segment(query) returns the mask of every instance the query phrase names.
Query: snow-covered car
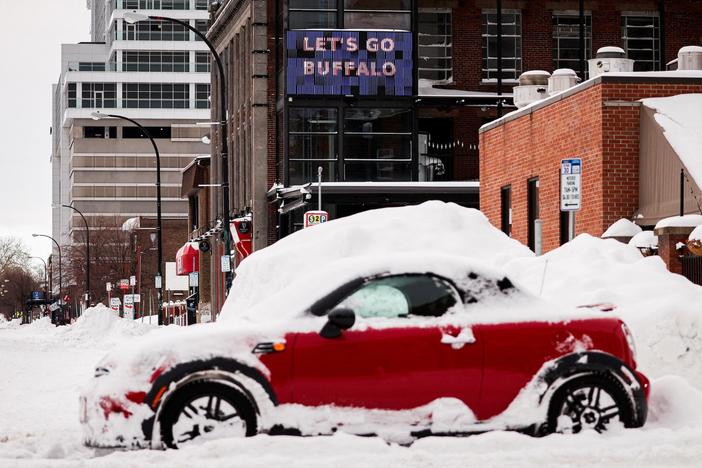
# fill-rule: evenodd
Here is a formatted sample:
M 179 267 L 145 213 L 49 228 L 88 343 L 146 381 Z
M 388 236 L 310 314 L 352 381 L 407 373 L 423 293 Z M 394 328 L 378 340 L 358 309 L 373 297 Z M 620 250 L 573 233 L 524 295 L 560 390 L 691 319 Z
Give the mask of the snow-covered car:
M 602 308 L 590 307 L 573 309 L 550 304 L 523 291 L 501 273 L 452 256 L 406 257 L 395 261 L 365 259 L 338 263 L 331 269 L 320 269 L 305 282 L 308 289 L 287 297 L 277 297 L 233 321 L 183 328 L 165 327 L 119 347 L 99 363 L 92 380 L 81 395 L 81 417 L 87 445 L 106 447 L 179 447 L 190 442 L 230 436 L 251 436 L 258 433 L 316 435 L 340 430 L 356 434 L 374 434 L 403 443 L 425 435 L 463 435 L 495 429 L 521 430 L 537 435 L 558 431 L 576 433 L 587 429 L 603 431 L 614 425 L 637 428 L 646 422 L 649 382 L 636 368 L 634 340 L 623 322 Z

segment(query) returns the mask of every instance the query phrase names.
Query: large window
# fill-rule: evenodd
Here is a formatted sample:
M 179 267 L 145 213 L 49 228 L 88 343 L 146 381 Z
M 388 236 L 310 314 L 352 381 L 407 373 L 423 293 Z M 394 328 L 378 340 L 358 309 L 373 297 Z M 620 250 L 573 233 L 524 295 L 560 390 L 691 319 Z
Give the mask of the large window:
M 502 79 L 515 81 L 522 72 L 522 38 L 521 13 L 517 10 L 502 10 Z M 497 44 L 497 14 L 495 10 L 482 10 L 482 81 L 495 81 L 498 75 Z
M 621 19 L 622 29 L 622 42 L 628 58 L 635 60 L 634 67 L 634 71 L 652 71 L 660 69 L 660 23 L 657 13 L 633 13 L 624 12 Z
M 349 29 L 388 29 L 411 30 L 411 0 L 344 0 L 344 28 Z
M 176 10 L 190 10 L 190 0 L 117 0 L 117 9 L 153 9 Z M 207 8 L 205 3 L 205 9 Z
M 319 166 L 323 167 L 323 176 L 326 181 L 336 180 L 336 176 L 338 152 L 337 148 L 338 132 L 338 110 L 334 108 L 291 108 L 289 112 L 289 137 L 288 141 L 289 169 L 290 185 L 302 184 L 317 180 L 317 170 Z
M 81 108 L 116 108 L 116 83 L 82 83 L 81 100 Z
M 163 51 L 123 51 L 122 71 L 129 71 L 152 72 L 189 72 L 189 56 L 188 52 L 181 51 L 177 52 Z
M 343 130 L 344 134 L 344 175 L 346 181 L 410 181 L 412 176 L 411 166 L 412 158 L 412 113 L 409 109 L 361 108 L 346 108 L 344 114 Z
M 451 80 L 453 75 L 452 62 L 452 42 L 453 38 L 452 31 L 452 17 L 450 9 L 420 9 L 419 13 L 418 50 L 419 60 L 418 67 L 419 79 L 447 81 Z
M 123 107 L 128 108 L 189 108 L 189 84 L 139 83 L 123 83 L 123 95 L 124 103 Z
M 289 0 L 289 8 L 288 25 L 290 29 L 324 29 L 337 27 L 337 7 L 336 0 Z
M 568 68 L 579 71 L 580 47 L 580 18 L 578 12 L 554 12 L 552 19 L 553 25 L 553 59 L 554 69 Z M 588 11 L 585 16 L 585 60 L 591 59 L 592 29 L 592 22 L 590 13 Z
M 76 108 L 77 106 L 77 88 L 76 83 L 69 83 L 67 87 L 68 100 L 68 104 L 67 102 L 69 108 Z
M 150 136 L 155 139 L 171 139 L 171 126 L 161 127 L 153 127 L 149 126 L 145 127 Z M 134 126 L 124 126 L 122 129 L 122 139 L 142 139 L 147 137 L 141 129 L 141 128 Z
M 210 73 L 210 52 L 195 52 L 195 71 L 201 73 Z
M 190 30 L 179 24 L 169 22 L 155 21 L 140 21 L 134 24 L 123 22 L 123 30 L 121 34 L 115 29 L 115 40 L 140 41 L 190 41 Z

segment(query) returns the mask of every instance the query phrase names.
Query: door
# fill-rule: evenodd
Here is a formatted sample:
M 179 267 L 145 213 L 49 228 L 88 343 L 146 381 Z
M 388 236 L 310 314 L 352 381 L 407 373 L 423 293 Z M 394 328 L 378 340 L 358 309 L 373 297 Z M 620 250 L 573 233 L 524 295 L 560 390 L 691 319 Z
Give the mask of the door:
M 398 410 L 414 408 L 425 405 L 439 398 L 458 398 L 470 407 L 478 404 L 481 382 L 482 344 L 469 334 L 471 330 L 452 325 L 450 317 L 461 312 L 463 305 L 453 286 L 442 279 L 429 275 L 401 275 L 373 279 L 339 301 L 335 308 L 347 308 L 354 311 L 357 323 L 338 338 L 328 339 L 315 332 L 298 334 L 295 339 L 292 390 L 292 402 L 311 406 L 330 405 Z

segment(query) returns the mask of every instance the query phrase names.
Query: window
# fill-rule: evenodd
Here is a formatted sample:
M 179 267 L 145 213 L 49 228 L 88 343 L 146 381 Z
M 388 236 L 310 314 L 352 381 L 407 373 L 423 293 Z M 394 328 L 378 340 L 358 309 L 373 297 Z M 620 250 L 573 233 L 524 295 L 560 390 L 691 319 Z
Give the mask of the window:
M 635 60 L 634 67 L 634 71 L 652 71 L 660 69 L 660 23 L 657 13 L 628 13 L 624 12 L 621 19 L 622 29 L 622 42 L 628 58 Z
M 501 231 L 511 237 L 512 223 L 512 217 L 511 194 L 511 186 L 507 186 L 502 188 L 501 189 Z
M 344 29 L 388 29 L 411 30 L 411 0 L 344 0 Z
M 522 62 L 521 13 L 517 10 L 502 10 L 502 80 L 516 80 L 522 72 Z M 482 70 L 482 81 L 488 81 L 496 80 L 498 75 L 497 50 L 497 13 L 493 10 L 482 10 L 482 49 L 483 53 Z
M 553 23 L 553 57 L 554 69 L 568 68 L 579 71 L 580 65 L 580 20 L 579 13 L 575 12 L 554 12 L 552 19 Z M 585 60 L 589 60 L 591 56 L 592 32 L 592 20 L 590 12 L 586 12 L 585 19 Z
M 197 31 L 201 32 L 202 34 L 206 35 L 208 30 L 208 21 L 206 20 L 196 20 L 194 25 Z M 195 35 L 194 36 L 196 37 L 194 37 L 196 41 L 200 41 L 202 40 L 199 36 Z
M 195 108 L 200 109 L 206 109 L 210 108 L 210 84 L 196 84 Z
M 189 204 L 190 227 L 191 231 L 196 231 L 199 226 L 199 200 L 197 196 L 192 196 L 188 198 Z
M 453 75 L 452 64 L 452 15 L 450 9 L 419 9 L 418 51 L 419 57 L 418 71 L 420 79 L 447 81 L 451 80 Z
M 76 108 L 77 106 L 77 90 L 76 83 L 68 83 L 67 91 L 68 99 L 68 107 L 71 108 Z
M 344 173 L 346 181 L 411 181 L 412 141 L 412 113 L 411 109 L 373 108 L 349 108 L 345 110 L 343 126 L 344 134 Z
M 167 127 L 144 127 L 153 139 L 171 139 L 171 127 L 169 126 Z M 122 139 L 135 139 L 148 138 L 139 127 L 133 126 L 126 126 L 122 128 Z
M 139 83 L 123 83 L 123 90 L 124 108 L 177 108 L 184 109 L 189 108 L 189 84 Z
M 201 73 L 210 73 L 210 52 L 196 52 L 195 57 L 196 64 L 195 65 L 195 71 Z
M 106 66 L 104 62 L 79 62 L 78 67 L 78 71 L 106 71 Z
M 83 128 L 84 132 L 84 138 L 88 139 L 97 138 L 109 138 L 113 139 L 117 137 L 117 127 L 88 126 Z
M 195 9 L 198 10 L 208 10 L 208 8 L 209 0 L 196 0 L 195 3 Z
M 157 21 L 140 21 L 134 24 L 123 23 L 124 30 L 121 33 L 115 29 L 115 40 L 140 41 L 190 41 L 190 30 L 184 26 L 176 23 Z
M 190 0 L 117 0 L 117 9 L 153 9 L 176 10 L 188 10 L 190 7 Z M 205 9 L 207 9 L 205 1 Z M 196 4 L 196 9 L 198 9 Z
M 527 203 L 528 235 L 528 246 L 532 251 L 536 251 L 536 220 L 539 219 L 539 178 L 533 178 L 528 180 L 527 185 Z
M 317 180 L 317 168 L 322 165 L 324 181 L 330 181 L 336 180 L 336 174 L 338 127 L 338 111 L 334 108 L 290 108 L 289 113 L 289 131 L 288 144 L 290 185 L 301 184 Z
M 81 108 L 116 108 L 116 83 L 82 83 L 81 100 Z
M 339 304 L 336 308 L 347 308 L 353 310 L 356 315 L 363 318 L 397 318 L 413 316 L 440 317 L 459 302 L 452 286 L 438 278 L 425 275 L 400 275 L 373 280 L 363 285 Z
M 189 56 L 188 52 L 152 51 L 129 51 L 125 50 L 123 54 L 122 71 L 128 71 L 151 72 L 189 72 Z
M 337 27 L 337 9 L 336 0 L 289 0 L 289 7 L 288 22 L 289 29 L 324 29 Z

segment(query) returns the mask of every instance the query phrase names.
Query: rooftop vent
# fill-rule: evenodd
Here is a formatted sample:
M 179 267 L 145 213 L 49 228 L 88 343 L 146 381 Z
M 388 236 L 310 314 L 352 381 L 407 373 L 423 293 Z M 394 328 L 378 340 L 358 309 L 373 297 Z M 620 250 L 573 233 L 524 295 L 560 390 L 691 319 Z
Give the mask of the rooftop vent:
M 518 108 L 523 107 L 537 101 L 545 99 L 549 96 L 548 89 L 549 79 L 551 75 L 549 72 L 538 70 L 524 72 L 519 78 L 519 86 L 513 87 L 514 103 Z
M 564 91 L 571 88 L 577 84 L 580 80 L 575 71 L 567 68 L 555 70 L 552 75 L 548 80 L 548 94 L 551 95 Z
M 678 53 L 678 70 L 702 70 L 702 47 L 698 46 L 687 46 L 681 48 Z
M 599 48 L 594 59 L 588 60 L 589 66 L 589 73 L 590 77 L 595 77 L 604 73 L 615 72 L 629 72 L 633 71 L 634 60 L 628 59 L 624 50 L 618 47 L 610 47 Z

